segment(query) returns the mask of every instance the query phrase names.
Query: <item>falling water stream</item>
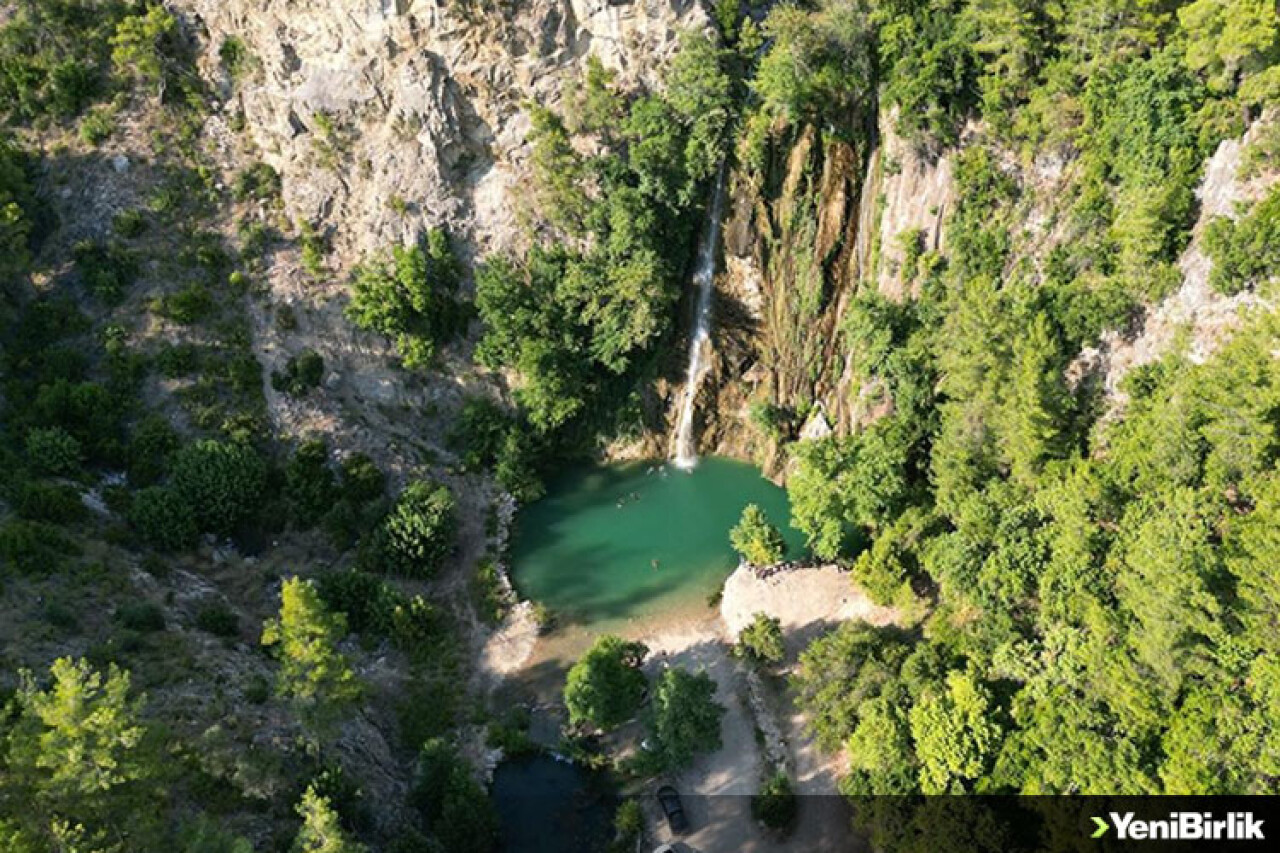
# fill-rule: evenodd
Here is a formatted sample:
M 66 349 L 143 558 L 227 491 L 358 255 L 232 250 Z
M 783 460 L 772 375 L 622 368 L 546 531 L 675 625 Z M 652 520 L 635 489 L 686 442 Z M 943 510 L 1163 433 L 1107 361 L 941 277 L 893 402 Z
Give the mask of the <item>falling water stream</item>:
M 724 199 L 726 166 L 722 162 L 716 179 L 705 232 L 700 247 L 693 279 L 698 290 L 693 330 L 690 341 L 688 367 L 675 437 L 674 463 L 677 468 L 692 469 L 697 463 L 697 451 L 693 433 L 694 411 L 700 383 L 707 369 L 710 351 L 711 300 Z

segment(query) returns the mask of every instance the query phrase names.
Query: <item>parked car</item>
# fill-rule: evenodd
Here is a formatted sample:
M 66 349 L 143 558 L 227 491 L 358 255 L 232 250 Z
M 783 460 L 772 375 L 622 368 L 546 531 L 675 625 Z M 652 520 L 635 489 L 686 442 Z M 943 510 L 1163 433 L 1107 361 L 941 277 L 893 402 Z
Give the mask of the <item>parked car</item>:
M 656 795 L 673 833 L 682 834 L 688 831 L 689 825 L 678 793 L 671 785 L 664 785 L 659 788 Z

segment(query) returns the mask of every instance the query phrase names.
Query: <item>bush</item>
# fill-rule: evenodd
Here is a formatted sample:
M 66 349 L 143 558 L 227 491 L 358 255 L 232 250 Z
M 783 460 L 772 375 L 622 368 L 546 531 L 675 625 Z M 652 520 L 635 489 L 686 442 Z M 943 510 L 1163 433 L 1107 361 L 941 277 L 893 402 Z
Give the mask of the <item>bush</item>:
M 336 490 L 336 481 L 328 463 L 329 454 L 326 444 L 320 440 L 309 440 L 302 443 L 288 463 L 285 470 L 285 493 L 295 518 L 300 525 L 307 527 L 315 525 L 332 507 Z
M 634 799 L 627 799 L 619 805 L 614 817 L 615 838 L 609 849 L 618 853 L 630 853 L 635 850 L 644 828 L 644 820 L 643 811 L 638 801 Z
M 73 251 L 76 268 L 82 280 L 93 295 L 111 304 L 116 304 L 122 299 L 128 287 L 132 285 L 138 274 L 138 262 L 133 252 L 115 242 L 106 243 L 86 240 L 76 244 Z
M 129 522 L 148 545 L 163 550 L 181 550 L 193 544 L 199 532 L 195 515 L 189 502 L 173 488 L 162 486 L 153 486 L 138 491 L 133 497 L 128 512 Z
M 179 447 L 179 437 L 165 417 L 158 415 L 150 415 L 142 420 L 134 427 L 128 449 L 128 473 L 130 484 L 137 486 L 157 482 L 168 468 L 171 456 Z
M 142 210 L 137 208 L 131 208 L 114 215 L 112 222 L 112 229 L 119 237 L 130 239 L 138 237 L 146 230 L 148 222 Z
M 88 512 L 81 500 L 79 490 L 70 485 L 40 482 L 25 482 L 19 488 L 15 503 L 15 510 L 20 517 L 37 521 L 45 521 L 53 523 L 67 523 L 81 520 Z
M 184 447 L 175 457 L 173 469 L 173 484 L 178 493 L 194 511 L 197 524 L 203 532 L 228 533 L 240 523 L 248 519 L 261 504 L 265 484 L 266 466 L 254 450 L 243 443 L 204 440 Z
M 345 614 L 349 629 L 358 633 L 371 633 L 386 634 L 391 629 L 394 610 L 403 600 L 403 596 L 379 577 L 368 573 L 354 570 L 325 573 L 318 579 L 317 589 L 326 606 L 331 610 Z
M 426 578 L 432 576 L 453 550 L 456 529 L 455 502 L 447 487 L 427 481 L 415 481 L 405 488 L 375 534 L 373 556 L 381 570 L 410 577 Z
M 687 765 L 697 753 L 717 750 L 721 744 L 720 727 L 724 708 L 714 701 L 717 683 L 706 673 L 693 674 L 680 667 L 672 667 L 663 672 L 655 687 L 652 714 L 653 738 L 656 744 L 655 757 L 662 767 L 669 771 L 674 771 Z
M 272 387 L 281 392 L 294 396 L 302 396 L 320 385 L 324 375 L 324 359 L 313 350 L 307 349 L 297 355 L 289 358 L 283 371 L 275 371 L 272 375 Z
M 426 366 L 432 358 L 438 345 L 452 338 L 461 328 L 464 316 L 453 296 L 460 278 L 460 266 L 443 231 L 430 231 L 424 244 L 406 248 L 394 247 L 390 259 L 381 258 L 356 269 L 351 301 L 347 308 L 347 317 L 360 328 L 376 332 L 393 339 L 405 366 L 411 369 Z
M 240 620 L 235 611 L 221 601 L 210 601 L 201 605 L 195 616 L 195 626 L 200 630 L 218 637 L 231 638 L 239 635 L 240 627 Z
M 789 778 L 784 771 L 779 771 L 763 783 L 759 793 L 752 798 L 751 809 L 754 817 L 770 828 L 778 830 L 789 829 L 794 823 L 797 815 L 798 803 Z
M 278 198 L 281 193 L 281 178 L 277 171 L 268 164 L 259 161 L 237 174 L 233 186 L 233 196 L 238 201 L 268 201 Z
M 418 774 L 410 794 L 410 802 L 418 811 L 444 849 L 461 853 L 490 853 L 497 842 L 498 820 L 492 801 L 484 790 L 472 777 L 470 769 L 457 755 L 453 748 L 437 737 L 425 742 L 420 756 Z
M 783 636 L 779 619 L 771 617 L 761 611 L 754 615 L 752 622 L 740 632 L 735 650 L 736 654 L 758 661 L 776 663 L 783 659 L 785 652 Z
M 508 596 L 500 576 L 500 569 L 493 559 L 486 558 L 479 561 L 476 566 L 473 587 L 482 617 L 491 625 L 498 625 L 505 617 L 509 608 Z
M 45 523 L 25 520 L 9 520 L 0 524 L 0 578 L 10 572 L 31 576 L 48 575 L 58 570 L 63 557 L 77 552 L 75 545 L 56 528 Z
M 1205 248 L 1213 263 L 1210 275 L 1210 283 L 1220 294 L 1233 295 L 1275 277 L 1280 266 L 1280 189 L 1273 189 L 1269 195 L 1249 212 L 1235 221 L 1221 216 L 1212 220 L 1205 234 Z
M 465 400 L 459 419 L 449 436 L 450 444 L 460 453 L 464 466 L 472 470 L 491 467 L 499 484 L 520 502 L 525 503 L 538 499 L 544 494 L 544 486 L 536 469 L 535 454 L 528 438 L 529 430 L 496 403 L 483 397 L 471 397 Z
M 341 488 L 345 498 L 359 504 L 365 504 L 383 497 L 385 492 L 385 476 L 370 457 L 363 453 L 354 453 L 343 460 L 340 467 Z
M 150 602 L 132 602 L 121 606 L 117 611 L 116 618 L 124 628 L 141 633 L 148 633 L 161 631 L 165 630 L 165 621 L 163 611 L 156 605 Z
M 82 140 L 88 144 L 96 146 L 108 139 L 115 130 L 114 112 L 109 109 L 97 108 L 88 113 L 81 121 L 79 129 L 79 134 Z
M 151 310 L 159 316 L 183 325 L 192 325 L 207 319 L 214 311 L 216 306 L 209 288 L 205 284 L 193 283 L 174 293 L 160 297 L 152 301 Z
M 79 472 L 83 457 L 83 453 L 81 443 L 61 427 L 34 428 L 27 433 L 25 448 L 28 460 L 38 472 L 51 475 L 70 475 Z

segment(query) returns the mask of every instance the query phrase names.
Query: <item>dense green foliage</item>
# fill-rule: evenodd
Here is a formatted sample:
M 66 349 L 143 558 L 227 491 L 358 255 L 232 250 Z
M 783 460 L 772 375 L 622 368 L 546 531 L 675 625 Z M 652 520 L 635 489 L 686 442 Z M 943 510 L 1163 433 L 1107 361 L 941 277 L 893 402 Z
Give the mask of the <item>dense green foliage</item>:
M 313 582 L 294 577 L 285 580 L 281 590 L 281 603 L 278 617 L 267 620 L 263 626 L 262 645 L 279 647 L 280 668 L 277 679 L 277 692 L 294 703 L 300 716 L 316 729 L 322 729 L 333 722 L 345 707 L 360 695 L 361 686 L 346 657 L 336 647 L 347 631 L 346 616 L 328 611 Z
M 411 577 L 426 578 L 434 574 L 453 549 L 457 522 L 454 497 L 446 486 L 426 481 L 414 481 L 406 486 L 374 534 L 368 558 L 370 565 L 378 570 Z
M 765 780 L 757 794 L 753 797 L 751 806 L 753 816 L 770 829 L 783 830 L 790 828 L 795 822 L 798 811 L 798 801 L 789 777 L 782 770 Z
M 175 455 L 173 466 L 173 485 L 178 495 L 188 503 L 201 530 L 209 532 L 227 533 L 250 516 L 259 506 L 265 485 L 266 472 L 264 463 L 252 448 L 240 443 L 206 440 L 187 445 Z
M 1230 295 L 1263 283 L 1276 276 L 1280 266 L 1280 188 L 1273 188 L 1268 196 L 1236 221 L 1221 217 L 1211 222 L 1205 236 L 1206 249 L 1213 262 L 1210 283 L 1219 292 Z
M 527 424 L 488 398 L 470 397 L 464 403 L 450 437 L 450 443 L 459 450 L 463 464 L 468 469 L 491 469 L 499 484 L 521 502 L 533 501 L 542 496 L 545 490 L 538 470 L 537 443 Z
M 646 679 L 640 667 L 648 650 L 643 644 L 625 641 L 614 635 L 605 635 L 598 638 L 591 647 L 570 669 L 567 675 L 564 696 L 570 724 L 577 726 L 587 725 L 601 729 L 613 728 L 635 715 L 646 688 Z
M 783 558 L 785 551 L 785 542 L 780 531 L 771 523 L 762 509 L 753 503 L 744 508 L 740 521 L 729 533 L 730 542 L 742 559 L 756 566 L 768 566 L 778 562 Z
M 394 246 L 389 259 L 383 258 L 361 265 L 355 273 L 351 300 L 347 308 L 347 316 L 359 327 L 373 331 L 393 339 L 401 359 L 408 369 L 424 367 L 430 363 L 438 347 L 452 338 L 461 329 L 466 317 L 454 296 L 460 277 L 460 268 L 444 231 L 431 230 L 422 243 L 407 247 Z
M 785 655 L 784 639 L 779 619 L 758 611 L 753 617 L 752 621 L 739 633 L 734 652 L 756 661 L 768 663 L 779 663 Z
M 496 846 L 498 825 L 496 812 L 484 789 L 474 779 L 469 768 L 449 745 L 438 739 L 433 739 L 423 746 L 419 759 L 418 770 L 410 798 L 426 829 L 436 838 L 443 849 L 465 853 L 491 853 Z
M 311 785 L 305 792 L 296 809 L 303 822 L 291 849 L 292 853 L 367 853 L 368 848 L 351 839 L 341 826 L 338 816 L 331 806 L 329 799 L 321 795 Z
M 764 29 L 775 34 L 753 84 L 760 96 L 745 133 L 747 167 L 767 179 L 770 159 L 806 123 L 866 143 L 858 122 L 836 127 L 817 107 L 867 99 L 867 81 L 842 81 L 842 64 L 822 60 L 824 45 L 846 39 L 874 53 L 871 76 L 905 136 L 926 152 L 957 143 L 964 121 L 979 121 L 952 161 L 957 202 L 940 253 L 921 253 L 917 234 L 901 235 L 914 295 L 898 303 L 859 286 L 840 319 L 847 364 L 880 411 L 849 434 L 790 445 L 792 516 L 817 556 L 848 562 L 859 585 L 878 603 L 898 605 L 912 631 L 845 625 L 814 642 L 803 654 L 793 682 L 824 747 L 848 751 L 847 793 L 1274 792 L 1279 745 L 1271 731 L 1275 597 L 1259 592 L 1275 572 L 1266 550 L 1274 546 L 1277 447 L 1277 319 L 1267 307 L 1248 315 L 1207 360 L 1185 356 L 1177 339 L 1164 359 L 1129 370 L 1119 399 L 1106 397 L 1096 377 L 1068 370 L 1076 356 L 1109 329 L 1127 330 L 1140 310 L 1179 286 L 1206 157 L 1266 102 L 1280 53 L 1274 4 L 1209 0 L 1158 8 L 1132 4 L 911 2 L 875 4 L 828 0 L 776 8 Z M 1274 295 L 1277 197 L 1275 190 L 1210 225 L 1202 239 L 1218 292 Z M 884 849 L 912 849 L 903 819 L 868 801 L 862 812 Z M 1271 133 L 1263 126 L 1240 174 L 1274 180 Z M 1031 163 L 1050 152 L 1066 164 L 1057 178 L 1039 181 Z M 1040 233 L 1024 224 L 1031 211 L 1044 211 L 1052 224 Z
M 552 235 L 522 258 L 490 257 L 476 272 L 476 306 L 485 328 L 476 357 L 488 366 L 511 368 L 521 376 L 515 395 L 534 432 L 580 438 L 634 424 L 632 396 L 639 378 L 652 368 L 656 344 L 668 334 L 685 267 L 692 255 L 698 210 L 718 167 L 733 105 L 724 54 L 708 36 L 689 34 L 667 70 L 664 89 L 656 93 L 625 93 L 601 65 L 593 63 L 563 117 L 536 106 L 531 134 L 538 211 Z M 584 157 L 574 145 L 575 137 L 596 140 L 599 153 Z
M 716 682 L 705 672 L 691 673 L 680 667 L 671 667 L 664 670 L 655 683 L 651 715 L 653 754 L 659 766 L 668 771 L 675 771 L 689 764 L 697 753 L 716 751 L 721 745 L 720 729 L 724 708 L 715 701 Z
M 30 846 L 15 849 L 36 851 L 72 832 L 81 843 L 97 844 L 114 835 L 127 821 L 128 807 L 143 798 L 146 778 L 153 769 L 142 747 L 145 731 L 139 720 L 143 700 L 130 695 L 130 675 L 113 665 L 101 673 L 83 659 L 58 658 L 50 667 L 51 683 L 45 689 L 31 672 L 21 672 L 19 690 L 10 709 L 14 719 L 5 721 L 6 736 L 0 743 L 0 797 L 27 804 L 14 812 L 15 824 L 0 821 L 0 841 L 15 845 L 18 838 Z M 76 823 L 71 823 L 58 815 L 76 815 Z

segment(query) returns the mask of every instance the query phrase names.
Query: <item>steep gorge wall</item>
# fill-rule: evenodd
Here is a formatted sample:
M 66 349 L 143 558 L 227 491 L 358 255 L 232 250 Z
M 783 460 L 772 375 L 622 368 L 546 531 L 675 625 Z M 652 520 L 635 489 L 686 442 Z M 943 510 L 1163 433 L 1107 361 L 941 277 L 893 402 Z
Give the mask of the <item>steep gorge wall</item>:
M 812 126 L 799 131 L 787 144 L 774 146 L 764 180 L 751 178 L 744 169 L 734 174 L 732 210 L 725 229 L 724 272 L 718 281 L 716 366 L 704 398 L 704 445 L 721 453 L 758 458 L 772 475 L 782 474 L 778 446 L 748 421 L 751 402 L 764 402 L 806 415 L 798 433 L 807 437 L 848 432 L 877 414 L 871 390 L 857 386 L 839 328 L 850 299 L 862 288 L 874 288 L 891 299 L 909 298 L 902 282 L 898 234 L 918 229 L 930 251 L 942 248 L 944 219 L 953 205 L 950 157 L 930 158 L 894 133 L 894 116 L 882 113 L 857 143 L 822 136 Z
M 529 198 L 529 104 L 558 106 L 593 54 L 616 73 L 622 87 L 654 84 L 665 61 L 676 49 L 682 31 L 711 25 L 701 0 L 282 0 L 173 0 L 173 7 L 201 46 L 200 71 L 219 88 L 220 104 L 205 126 L 228 177 L 259 159 L 282 175 L 283 210 L 244 209 L 243 218 L 286 230 L 309 222 L 330 246 L 320 275 L 309 274 L 298 252 L 286 246 L 275 251 L 261 283 L 267 298 L 252 305 L 254 351 L 269 375 L 305 349 L 317 351 L 325 360 L 324 393 L 297 400 L 264 386 L 275 427 L 281 435 L 323 435 L 338 449 L 367 451 L 392 471 L 449 464 L 453 456 L 445 437 L 462 397 L 502 386 L 502 377 L 482 374 L 471 362 L 468 343 L 447 349 L 440 369 L 423 373 L 399 370 L 387 339 L 358 329 L 343 316 L 352 266 L 392 246 L 412 242 L 428 228 L 445 227 L 465 260 L 475 260 L 492 251 L 520 251 L 528 234 L 522 220 Z M 222 62 L 222 48 L 239 42 L 248 58 L 234 80 Z M 296 318 L 286 330 L 277 321 L 282 308 Z
M 176 0 L 191 21 L 207 32 L 207 66 L 216 66 L 218 51 L 228 38 L 240 39 L 253 59 L 235 90 L 226 112 L 240 112 L 263 157 L 283 175 L 287 208 L 292 215 L 330 227 L 339 258 L 352 256 L 402 240 L 420 227 L 444 225 L 478 250 L 513 247 L 520 239 L 517 218 L 526 179 L 527 103 L 556 104 L 591 54 L 618 71 L 623 85 L 652 81 L 683 29 L 708 26 L 708 17 L 697 0 L 536 0 L 514 3 L 491 0 Z M 326 163 L 325 147 L 339 148 L 341 156 Z

